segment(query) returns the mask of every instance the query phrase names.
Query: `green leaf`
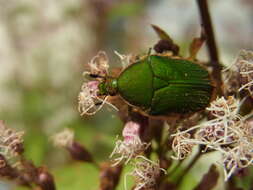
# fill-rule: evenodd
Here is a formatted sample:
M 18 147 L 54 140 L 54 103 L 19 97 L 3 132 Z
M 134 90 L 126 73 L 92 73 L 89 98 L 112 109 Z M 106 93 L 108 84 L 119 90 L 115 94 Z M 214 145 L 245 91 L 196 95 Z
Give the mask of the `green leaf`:
M 54 178 L 56 183 L 57 189 L 64 190 L 79 190 L 81 189 L 94 190 L 98 189 L 99 181 L 99 175 L 98 171 L 93 165 L 89 164 L 79 163 L 69 165 L 65 165 L 65 167 L 60 168 L 53 171 Z

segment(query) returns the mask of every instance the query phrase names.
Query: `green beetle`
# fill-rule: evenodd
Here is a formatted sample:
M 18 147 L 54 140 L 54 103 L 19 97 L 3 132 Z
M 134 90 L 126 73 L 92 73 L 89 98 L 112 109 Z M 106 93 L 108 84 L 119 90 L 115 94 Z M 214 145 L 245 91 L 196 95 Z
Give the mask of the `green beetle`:
M 149 115 L 155 116 L 166 115 L 170 113 L 177 113 L 181 114 L 199 111 L 205 108 L 209 103 L 211 99 L 213 88 L 208 72 L 199 65 L 191 61 L 180 58 L 176 58 L 158 55 L 149 55 L 132 64 L 122 71 L 119 76 L 115 78 L 106 76 L 98 86 L 99 90 L 98 94 L 103 95 L 109 95 L 111 96 L 118 95 L 130 105 L 138 108 L 142 111 Z

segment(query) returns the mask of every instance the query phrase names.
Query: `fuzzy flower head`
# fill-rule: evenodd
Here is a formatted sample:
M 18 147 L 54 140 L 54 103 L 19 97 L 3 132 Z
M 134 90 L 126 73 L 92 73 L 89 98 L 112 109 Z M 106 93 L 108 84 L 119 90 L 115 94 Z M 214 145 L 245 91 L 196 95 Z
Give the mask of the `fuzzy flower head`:
M 180 160 L 184 159 L 192 152 L 193 146 L 196 144 L 188 142 L 190 141 L 190 134 L 188 133 L 184 133 L 176 135 L 173 139 L 172 145 L 172 149 L 175 154 L 175 156 L 172 156 L 173 159 Z
M 74 138 L 74 134 L 73 130 L 66 128 L 64 130 L 58 133 L 53 136 L 52 135 L 52 140 L 54 145 L 60 147 L 69 147 L 73 144 Z
M 155 189 L 156 183 L 157 178 L 160 176 L 161 171 L 166 172 L 164 169 L 160 168 L 159 163 L 157 163 L 142 156 L 138 156 L 135 161 L 134 166 L 134 170 L 130 173 L 125 176 L 129 175 L 134 177 L 136 184 L 136 185 L 134 188 L 134 190 L 147 189 Z M 126 186 L 125 184 L 125 188 L 126 190 Z
M 107 102 L 109 95 L 108 94 L 104 94 L 100 92 L 99 87 L 103 84 L 104 84 L 107 78 L 109 65 L 107 56 L 105 52 L 100 51 L 88 64 L 89 68 L 89 71 L 85 71 L 83 74 L 88 76 L 94 79 L 95 80 L 89 81 L 85 81 L 82 86 L 80 92 L 78 96 L 78 109 L 81 115 L 93 115 L 102 108 L 104 104 L 108 104 L 109 105 L 113 108 L 117 110 L 119 110 L 117 108 L 108 101 Z
M 225 179 L 227 181 L 233 173 L 234 173 L 239 169 L 247 167 L 252 164 L 253 158 L 253 146 L 252 142 L 247 141 L 247 139 L 246 138 L 242 138 L 241 140 L 240 138 L 238 145 L 232 148 L 225 148 L 221 150 L 223 157 L 223 165 L 224 169 Z
M 241 76 L 242 76 L 242 85 L 239 90 L 240 91 L 243 89 L 245 89 L 249 91 L 252 96 L 253 94 L 253 51 L 250 51 L 242 50 L 240 51 L 235 64 L 239 71 Z
M 100 98 L 97 96 L 98 90 L 99 81 L 90 81 L 84 83 L 81 88 L 81 92 L 79 93 L 78 100 L 78 109 L 81 115 L 92 115 L 96 113 L 102 106 L 103 105 L 98 102 L 101 102 Z
M 228 99 L 223 98 L 225 97 L 218 98 L 214 101 L 212 101 L 210 107 L 209 107 L 205 109 L 212 113 L 211 114 L 218 118 L 222 118 L 233 117 L 237 114 L 239 107 L 239 100 L 235 99 L 233 96 L 229 96 Z
M 11 129 L 6 127 L 3 121 L 0 120 L 0 155 L 1 155 L 7 160 L 9 164 L 14 165 L 15 165 L 19 155 L 21 155 L 23 151 L 23 138 L 24 132 L 17 132 Z M 0 161 L 3 162 L 3 161 L 4 160 Z M 3 165 L 3 164 L 4 163 L 0 164 Z
M 109 61 L 107 55 L 104 51 L 99 51 L 97 55 L 93 57 L 89 63 L 88 64 L 89 68 L 89 72 L 84 72 L 86 73 L 94 75 L 103 76 L 104 76 L 108 75 L 109 63 L 108 65 Z
M 234 97 L 229 97 L 226 99 L 223 97 L 218 99 L 211 103 L 211 107 L 207 108 L 215 118 L 201 123 L 186 130 L 177 133 L 171 136 L 175 136 L 173 143 L 173 151 L 176 152 L 179 158 L 179 153 L 184 151 L 184 146 L 192 144 L 201 145 L 206 148 L 201 150 L 204 152 L 210 150 L 217 151 L 221 153 L 223 158 L 222 161 L 222 165 L 224 169 L 225 179 L 226 181 L 234 173 L 239 169 L 245 168 L 252 164 L 253 158 L 253 124 L 252 120 L 248 120 L 250 115 L 242 117 L 238 112 L 240 105 L 239 101 L 233 98 Z M 194 133 L 190 138 L 189 132 Z
M 149 144 L 146 143 L 141 141 L 139 134 L 140 128 L 140 124 L 137 123 L 132 121 L 130 121 L 125 124 L 122 134 L 124 138 L 124 140 L 118 140 L 116 143 L 116 145 L 110 157 L 113 157 L 114 155 L 118 155 L 119 157 L 113 160 L 116 162 L 112 165 L 116 165 L 118 164 L 122 161 L 125 160 L 125 164 L 126 164 L 133 158 L 134 158 L 139 155 L 146 150 L 149 145 Z
M 133 59 L 135 58 L 131 55 L 125 55 L 118 53 L 120 52 L 114 51 L 115 54 L 119 57 L 123 68 L 125 68 L 131 64 L 132 60 Z
M 226 85 L 226 90 L 234 92 L 238 92 L 242 90 L 247 90 L 252 96 L 253 94 L 253 51 L 241 50 L 238 54 L 234 63 L 223 71 L 225 81 L 224 82 Z

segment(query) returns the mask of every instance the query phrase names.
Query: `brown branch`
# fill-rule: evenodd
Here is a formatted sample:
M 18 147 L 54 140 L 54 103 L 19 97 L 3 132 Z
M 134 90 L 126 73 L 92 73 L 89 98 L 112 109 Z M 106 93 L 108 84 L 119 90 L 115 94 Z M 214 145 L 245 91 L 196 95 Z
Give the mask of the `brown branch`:
M 221 96 L 222 94 L 223 96 L 222 86 L 222 82 L 221 73 L 222 67 L 220 64 L 218 52 L 215 39 L 212 23 L 208 7 L 207 0 L 197 0 L 197 2 L 201 18 L 202 24 L 203 27 L 205 32 L 207 43 L 209 55 L 211 66 L 213 68 L 212 72 L 212 76 L 214 80 L 215 84 L 216 93 Z

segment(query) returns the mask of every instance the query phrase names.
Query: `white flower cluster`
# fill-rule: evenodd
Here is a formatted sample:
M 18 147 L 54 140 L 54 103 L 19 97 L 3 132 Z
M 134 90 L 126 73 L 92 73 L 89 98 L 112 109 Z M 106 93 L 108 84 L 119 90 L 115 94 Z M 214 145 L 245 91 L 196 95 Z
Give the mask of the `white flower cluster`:
M 79 93 L 78 100 L 78 109 L 81 115 L 92 115 L 96 113 L 97 111 L 101 109 L 103 105 L 105 101 L 101 100 L 97 95 L 98 89 L 99 81 L 90 81 L 84 83 L 81 88 L 81 92 Z M 103 103 L 99 103 L 102 102 L 104 102 Z M 98 107 L 96 106 L 99 105 Z
M 190 139 L 190 134 L 186 132 L 186 133 L 179 134 L 174 137 L 172 144 L 172 150 L 174 151 L 176 155 L 172 156 L 173 159 L 180 160 L 185 159 L 192 151 L 192 149 L 195 144 L 193 143 L 188 143 L 188 139 Z
M 74 131 L 70 129 L 66 128 L 65 129 L 51 137 L 54 145 L 60 147 L 69 147 L 73 144 L 74 138 Z
M 225 75 L 224 77 L 225 81 L 224 81 L 227 90 L 232 89 L 235 91 L 247 90 L 252 96 L 253 94 L 253 51 L 241 50 L 238 54 L 238 55 L 234 63 L 229 67 L 224 70 L 223 74 Z
M 23 131 L 19 132 L 17 132 L 5 126 L 4 122 L 0 120 L 0 152 L 1 156 L 3 156 L 8 163 L 14 167 L 18 164 L 17 159 L 18 161 L 18 156 L 22 153 L 23 149 L 23 137 L 24 133 Z M 6 164 L 4 160 L 1 160 L 1 163 L 0 168 L 5 166 L 5 164 Z
M 107 101 L 108 97 L 109 96 L 99 96 L 98 91 L 99 93 L 99 86 L 101 78 L 97 78 L 97 79 L 92 81 L 84 82 L 81 88 L 81 91 L 78 96 L 78 111 L 80 112 L 81 116 L 84 115 L 93 115 L 102 108 L 105 103 L 117 110 L 118 109 Z M 91 61 L 88 63 L 89 69 L 89 71 L 86 71 L 82 74 L 87 75 L 92 75 L 102 77 L 104 77 L 108 75 L 109 62 L 106 53 L 102 51 L 99 51 L 97 55 L 93 57 Z
M 99 51 L 96 56 L 94 56 L 88 64 L 89 68 L 90 71 L 88 72 L 84 72 L 84 74 L 90 74 L 102 76 L 106 76 L 108 73 L 109 66 L 109 62 L 107 54 L 103 51 Z
M 150 189 L 155 189 L 156 183 L 157 178 L 160 176 L 161 171 L 163 171 L 165 174 L 166 172 L 167 171 L 161 168 L 160 169 L 159 163 L 152 161 L 142 156 L 137 156 L 134 163 L 134 170 L 126 175 L 125 177 L 129 176 L 129 175 L 134 177 L 136 184 L 136 185 L 133 190 Z M 125 181 L 125 189 L 127 189 L 126 184 L 126 178 Z
M 114 51 L 115 54 L 120 58 L 121 62 L 123 68 L 125 68 L 131 64 L 131 60 L 134 59 L 134 56 L 130 55 L 125 55 L 118 53 L 120 52 Z
M 173 143 L 173 150 L 176 155 L 172 158 L 179 159 L 184 159 L 191 151 L 192 146 L 197 145 L 202 145 L 206 148 L 202 151 L 213 150 L 218 151 L 222 153 L 223 159 L 222 163 L 224 167 L 225 179 L 226 180 L 239 168 L 244 168 L 251 164 L 253 159 L 253 139 L 252 135 L 253 130 L 253 126 L 238 114 L 238 110 L 240 105 L 239 101 L 231 96 L 226 99 L 223 97 L 216 100 L 212 102 L 210 107 L 206 109 L 214 116 L 214 119 L 204 122 L 187 130 L 179 132 L 171 136 L 174 136 Z M 190 136 L 190 131 L 195 132 L 194 136 Z
M 238 67 L 240 74 L 242 77 L 242 85 L 239 90 L 240 91 L 243 89 L 245 89 L 249 91 L 252 96 L 253 94 L 253 52 L 251 51 L 241 50 L 238 57 L 236 62 L 236 66 Z

